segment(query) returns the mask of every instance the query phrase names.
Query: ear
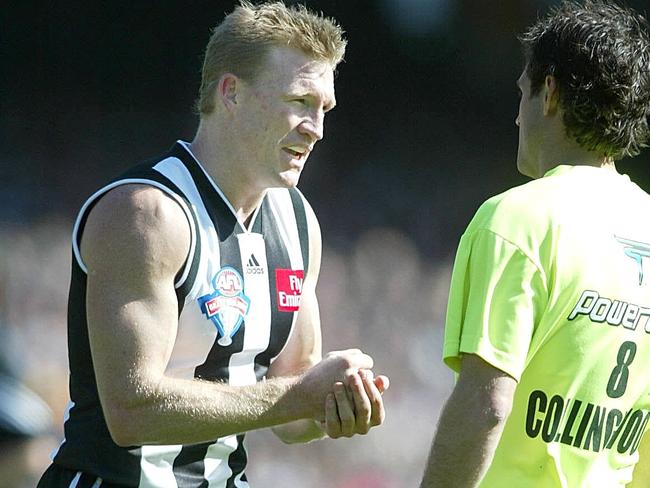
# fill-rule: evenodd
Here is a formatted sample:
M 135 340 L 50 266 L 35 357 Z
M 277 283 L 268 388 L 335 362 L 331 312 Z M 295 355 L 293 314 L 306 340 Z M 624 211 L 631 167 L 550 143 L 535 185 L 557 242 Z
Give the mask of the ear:
M 217 90 L 217 96 L 220 103 L 230 112 L 234 109 L 237 104 L 237 98 L 240 81 L 237 76 L 231 73 L 224 73 L 219 80 Z
M 559 88 L 555 77 L 551 75 L 546 75 L 544 83 L 544 115 L 549 116 L 555 115 L 559 107 Z

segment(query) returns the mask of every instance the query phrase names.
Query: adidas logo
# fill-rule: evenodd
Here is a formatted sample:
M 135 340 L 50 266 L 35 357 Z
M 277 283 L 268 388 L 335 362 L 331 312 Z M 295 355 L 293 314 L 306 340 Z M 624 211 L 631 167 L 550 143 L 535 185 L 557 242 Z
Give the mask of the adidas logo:
M 251 254 L 246 265 L 246 274 L 250 275 L 252 274 L 263 275 L 265 272 L 264 267 L 260 266 L 260 265 L 254 254 Z

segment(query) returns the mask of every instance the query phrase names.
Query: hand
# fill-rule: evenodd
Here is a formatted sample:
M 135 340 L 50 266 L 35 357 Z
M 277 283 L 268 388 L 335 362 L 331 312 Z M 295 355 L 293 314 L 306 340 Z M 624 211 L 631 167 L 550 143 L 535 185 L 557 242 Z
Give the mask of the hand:
M 304 373 L 295 387 L 293 392 L 297 398 L 304 406 L 306 417 L 322 421 L 326 420 L 326 398 L 333 390 L 333 384 L 350 385 L 350 381 L 355 375 L 358 379 L 359 371 L 373 368 L 373 359 L 356 348 L 348 350 L 329 352 L 324 359 Z M 355 388 L 358 392 L 360 382 Z
M 356 434 L 364 435 L 373 427 L 382 424 L 385 418 L 385 411 L 381 395 L 390 386 L 388 377 L 380 375 L 375 378 L 371 370 L 363 369 L 349 376 L 347 388 L 341 381 L 334 384 L 334 391 L 327 395 L 325 409 L 326 416 L 324 422 L 321 422 L 321 427 L 330 438 L 350 437 Z

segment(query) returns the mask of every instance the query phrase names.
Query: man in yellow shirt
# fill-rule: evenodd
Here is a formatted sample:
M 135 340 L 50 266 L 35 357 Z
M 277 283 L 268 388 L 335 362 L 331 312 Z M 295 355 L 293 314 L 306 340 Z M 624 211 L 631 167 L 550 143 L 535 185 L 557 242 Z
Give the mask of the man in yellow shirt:
M 517 83 L 522 96 L 516 123 L 519 128 L 518 170 L 535 180 L 490 199 L 482 205 L 460 240 L 451 284 L 443 355 L 446 363 L 458 374 L 458 382 L 441 416 L 422 487 L 541 488 L 618 488 L 631 482 L 644 436 L 650 425 L 650 269 L 650 196 L 614 168 L 616 159 L 637 154 L 650 136 L 650 40 L 647 21 L 631 10 L 608 2 L 588 1 L 583 4 L 565 1 L 521 36 L 527 65 Z

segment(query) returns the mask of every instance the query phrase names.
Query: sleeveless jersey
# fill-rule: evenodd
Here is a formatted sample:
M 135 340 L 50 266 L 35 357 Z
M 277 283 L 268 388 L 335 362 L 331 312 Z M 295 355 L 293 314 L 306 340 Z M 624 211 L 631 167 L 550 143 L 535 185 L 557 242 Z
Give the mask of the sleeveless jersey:
M 86 270 L 79 251 L 81 237 L 88 214 L 100 197 L 118 185 L 145 184 L 159 188 L 174 199 L 184 210 L 191 229 L 191 245 L 189 257 L 177 276 L 175 286 L 178 298 L 179 328 L 167 373 L 172 376 L 224 381 L 235 386 L 250 385 L 263 378 L 272 360 L 281 352 L 289 337 L 299 309 L 302 282 L 309 259 L 305 201 L 297 189 L 270 189 L 253 216 L 248 229 L 243 228 L 226 198 L 191 153 L 187 143 L 179 141 L 161 158 L 138 165 L 90 197 L 82 207 L 73 231 L 73 255 L 68 317 L 68 336 L 71 401 L 65 416 L 65 438 L 54 458 L 56 465 L 98 476 L 98 486 L 114 484 L 140 488 L 169 487 L 248 487 L 244 470 L 247 460 L 243 434 L 230 436 L 202 444 L 184 445 L 119 447 L 111 439 L 100 404 L 90 351 L 85 310 Z
M 563 166 L 552 169 L 543 177 L 489 199 L 478 211 L 461 240 L 454 268 L 447 317 L 444 350 L 445 362 L 458 371 L 460 354 L 473 353 L 518 380 L 511 413 L 481 487 L 590 488 L 597 487 L 622 488 L 629 482 L 638 457 L 637 448 L 650 420 L 650 377 L 645 370 L 650 359 L 650 197 L 626 176 L 604 168 Z

